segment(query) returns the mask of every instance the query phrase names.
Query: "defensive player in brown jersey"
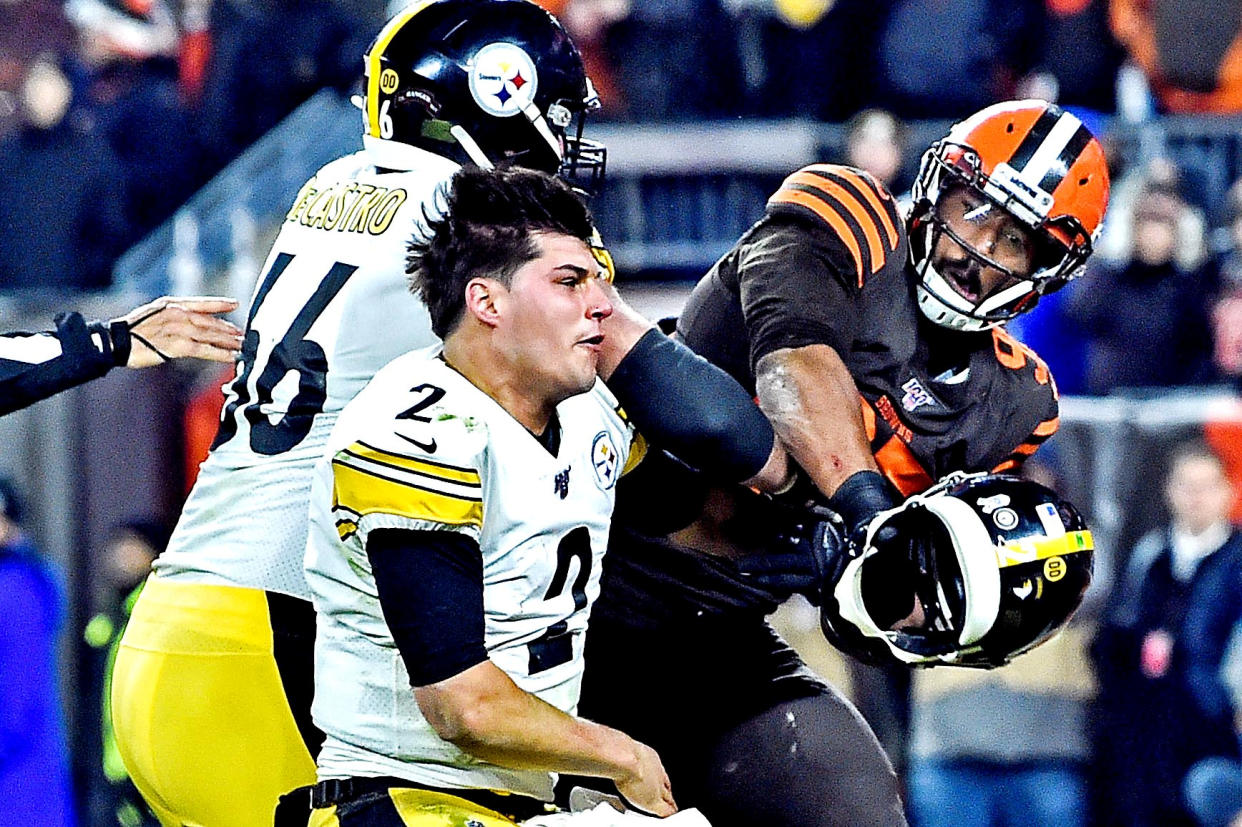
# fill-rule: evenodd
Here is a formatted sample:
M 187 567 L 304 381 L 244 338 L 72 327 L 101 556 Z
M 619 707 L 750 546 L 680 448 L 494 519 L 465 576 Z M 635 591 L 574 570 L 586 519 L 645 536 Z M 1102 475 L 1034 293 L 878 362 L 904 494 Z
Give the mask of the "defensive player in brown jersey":
M 792 174 L 768 202 L 766 215 L 698 282 L 676 326 L 682 340 L 750 388 L 809 482 L 844 521 L 843 533 L 858 542 L 871 519 L 953 471 L 1012 471 L 1058 428 L 1058 393 L 1046 366 L 1001 327 L 1080 272 L 1105 213 L 1109 187 L 1102 147 L 1077 118 L 1053 105 L 1026 100 L 992 105 L 955 126 L 923 156 L 909 215 L 902 215 L 892 194 L 862 170 L 823 163 Z M 731 559 L 773 544 L 764 534 L 777 520 L 763 501 L 707 488 L 674 464 L 646 462 L 619 493 L 609 560 L 588 638 L 581 714 L 635 734 L 660 752 L 682 805 L 700 807 L 716 827 L 804 827 L 904 824 L 896 776 L 870 729 L 843 696 L 814 678 L 763 619 L 784 595 L 771 586 L 810 579 L 830 639 L 852 655 L 910 663 L 965 663 L 961 652 L 934 648 L 920 632 L 924 611 L 896 568 L 891 596 L 874 600 L 867 630 L 843 617 L 830 583 L 817 582 L 824 563 L 800 552 L 773 558 L 793 561 L 785 581 L 779 568 L 749 579 Z M 1035 595 L 1008 619 L 1054 629 L 1069 613 Z M 896 538 L 913 549 L 927 538 Z

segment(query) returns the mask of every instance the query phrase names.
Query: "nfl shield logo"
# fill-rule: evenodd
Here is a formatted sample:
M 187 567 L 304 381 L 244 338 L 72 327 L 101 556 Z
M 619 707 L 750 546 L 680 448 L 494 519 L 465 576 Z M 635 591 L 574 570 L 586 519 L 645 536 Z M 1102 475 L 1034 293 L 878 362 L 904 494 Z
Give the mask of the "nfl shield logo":
M 922 386 L 917 377 L 912 377 L 900 387 L 905 392 L 901 402 L 904 409 L 912 412 L 921 406 L 935 404 L 935 400 L 926 389 Z

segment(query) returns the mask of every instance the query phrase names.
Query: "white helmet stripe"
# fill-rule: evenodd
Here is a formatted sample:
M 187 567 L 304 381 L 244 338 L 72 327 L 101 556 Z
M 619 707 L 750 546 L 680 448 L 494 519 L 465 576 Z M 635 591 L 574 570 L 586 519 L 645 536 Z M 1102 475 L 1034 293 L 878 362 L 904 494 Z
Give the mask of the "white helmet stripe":
M 532 101 L 526 101 L 521 107 L 523 113 L 540 135 L 549 145 L 558 160 L 563 159 L 563 154 L 560 142 L 547 125 L 546 119 Z
M 1061 155 L 1082 125 L 1078 118 L 1068 113 L 1063 113 L 1051 130 L 1022 169 L 1018 170 L 1020 179 L 1033 188 L 1041 188 L 1041 182 L 1054 166 L 1061 164 Z

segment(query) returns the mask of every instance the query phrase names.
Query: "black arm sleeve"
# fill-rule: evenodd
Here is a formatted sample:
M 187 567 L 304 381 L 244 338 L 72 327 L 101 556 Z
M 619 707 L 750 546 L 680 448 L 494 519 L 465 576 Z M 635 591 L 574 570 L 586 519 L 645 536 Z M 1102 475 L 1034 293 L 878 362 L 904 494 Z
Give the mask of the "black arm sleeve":
M 622 359 L 607 383 L 633 422 L 653 444 L 660 446 L 696 469 L 734 482 L 751 478 L 763 468 L 771 453 L 776 437 L 767 419 L 734 378 L 655 329 L 648 331 Z
M 56 336 L 60 344 L 60 354 L 50 359 L 35 361 L 24 357 L 22 352 L 41 351 L 44 346 L 29 334 L 7 334 L 0 343 L 0 415 L 18 410 L 67 389 L 104 375 L 114 366 L 123 364 L 128 360 L 130 342 L 128 328 L 122 323 L 113 324 L 110 329 L 101 322 L 87 323 L 79 313 L 67 313 L 56 316 Z M 101 346 L 94 337 L 100 333 Z
M 424 686 L 444 680 L 488 659 L 485 649 L 482 558 L 476 541 L 458 532 L 397 529 L 377 529 L 370 532 L 365 546 L 373 571 L 383 615 L 409 673 L 412 687 Z

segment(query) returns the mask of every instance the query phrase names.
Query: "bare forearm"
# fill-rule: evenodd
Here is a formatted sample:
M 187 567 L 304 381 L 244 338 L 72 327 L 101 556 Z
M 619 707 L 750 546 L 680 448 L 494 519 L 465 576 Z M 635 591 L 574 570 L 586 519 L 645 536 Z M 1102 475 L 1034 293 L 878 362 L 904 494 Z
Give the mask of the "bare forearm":
M 760 406 L 771 422 L 781 442 L 821 491 L 829 497 L 852 474 L 861 470 L 877 470 L 863 422 L 858 389 L 839 355 L 828 345 L 815 345 L 799 348 L 778 350 L 762 358 L 757 367 L 756 390 Z
M 516 769 L 534 769 L 573 773 L 617 780 L 634 773 L 639 764 L 640 744 L 621 732 L 570 715 L 518 688 L 504 672 L 488 661 L 440 684 L 414 690 L 421 708 L 439 734 L 472 755 L 495 764 Z

